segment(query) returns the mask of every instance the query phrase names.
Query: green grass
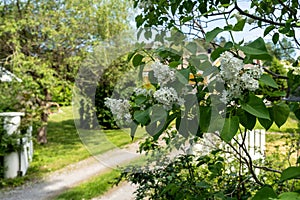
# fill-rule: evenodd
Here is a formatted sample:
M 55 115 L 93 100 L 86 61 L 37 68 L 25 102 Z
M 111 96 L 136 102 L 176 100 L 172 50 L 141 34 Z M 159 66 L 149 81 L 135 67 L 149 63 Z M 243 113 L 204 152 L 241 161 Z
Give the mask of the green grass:
M 96 176 L 66 191 L 54 198 L 56 200 L 71 200 L 69 199 L 76 200 L 89 199 L 103 195 L 106 192 L 111 188 L 116 180 L 116 178 L 120 178 L 120 170 L 114 169 L 102 174 Z M 147 157 L 146 157 L 142 155 L 141 156 L 129 162 L 122 165 L 124 167 L 128 165 L 143 166 L 144 166 L 147 161 Z
M 63 113 L 54 114 L 50 116 L 48 126 L 48 143 L 44 145 L 35 144 L 33 161 L 30 165 L 28 173 L 29 176 L 39 176 L 62 168 L 68 165 L 79 161 L 93 155 L 107 151 L 114 148 L 123 146 L 132 142 L 131 137 L 125 132 L 121 130 L 91 130 L 93 131 L 85 130 L 78 130 L 76 129 L 73 117 L 73 111 L 71 106 L 62 108 Z M 143 135 L 143 130 L 140 130 L 138 136 Z
M 34 169 L 33 172 L 34 173 L 38 172 L 44 174 L 44 173 L 54 171 L 63 167 L 71 163 L 73 163 L 83 159 L 89 157 L 89 152 L 85 148 L 82 143 L 77 133 L 73 118 L 72 111 L 72 107 L 63 107 L 63 113 L 54 114 L 50 116 L 48 126 L 48 133 L 47 137 L 48 139 L 48 143 L 44 145 L 34 144 L 34 154 L 33 161 L 31 164 L 31 169 Z
M 88 180 L 88 182 L 80 184 L 80 185 L 73 188 L 63 193 L 54 199 L 59 200 L 75 200 L 90 199 L 98 196 L 104 194 L 107 190 L 111 188 L 114 180 L 115 179 L 120 176 L 120 172 L 117 170 L 112 170 L 110 171 L 105 173 L 101 175 Z
M 118 177 L 119 172 L 115 170 L 102 174 L 101 174 L 91 179 L 86 182 L 68 190 L 57 197 L 56 200 L 69 199 L 79 200 L 84 199 L 90 199 L 102 195 L 112 187 L 112 183 L 116 177 Z M 120 132 L 116 135 L 113 135 L 117 132 L 113 130 L 106 131 L 106 136 L 104 136 L 99 133 L 91 131 L 81 130 L 82 131 L 81 135 L 84 142 L 85 141 L 88 148 L 92 150 L 92 153 L 101 153 L 101 150 L 96 148 L 100 141 L 106 140 L 108 149 L 110 145 L 114 145 L 110 138 L 111 137 L 115 136 L 115 139 L 121 139 L 125 137 L 128 133 L 124 132 Z M 273 145 L 279 143 L 279 144 L 283 143 L 283 139 L 286 134 L 283 132 L 293 132 L 298 129 L 298 121 L 292 114 L 285 124 L 279 129 L 275 124 L 270 128 L 269 132 L 279 132 L 278 134 L 274 134 L 270 133 L 266 135 L 267 145 L 274 152 Z M 134 162 L 144 162 L 143 158 L 138 160 Z M 262 128 L 259 124 L 255 128 Z M 98 139 L 95 139 L 95 136 L 97 136 Z M 138 132 L 142 132 L 141 130 Z M 137 135 L 141 135 L 140 133 Z M 270 154 L 270 152 L 267 153 Z

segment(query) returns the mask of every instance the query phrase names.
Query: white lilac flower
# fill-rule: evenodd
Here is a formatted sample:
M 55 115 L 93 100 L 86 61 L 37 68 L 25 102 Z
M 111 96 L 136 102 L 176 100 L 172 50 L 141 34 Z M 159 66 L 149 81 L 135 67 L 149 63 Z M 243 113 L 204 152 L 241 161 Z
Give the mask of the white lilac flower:
M 263 73 L 258 71 L 260 70 L 255 70 L 253 71 L 249 69 L 249 70 L 242 74 L 241 79 L 241 80 L 243 83 L 244 88 L 250 90 L 250 91 L 254 91 L 258 89 L 259 88 L 259 84 L 257 80 L 255 78 L 254 80 L 254 75 L 257 79 L 258 77 L 259 79 L 262 74 Z M 253 73 L 254 71 L 255 75 Z
M 166 65 L 164 65 L 159 62 L 156 62 L 152 64 L 151 67 L 154 73 L 154 77 L 156 77 L 158 81 L 159 84 L 164 85 L 169 82 L 174 81 L 176 77 L 175 75 L 175 71 L 168 66 Z
M 251 68 L 250 67 L 247 71 L 251 74 L 253 78 L 258 79 L 260 78 L 264 71 L 265 70 L 261 69 L 263 68 L 257 65 L 252 65 Z
M 146 0 L 139 2 L 139 5 L 138 5 L 140 9 L 145 9 L 150 7 L 153 6 L 153 5 L 150 0 Z
M 173 104 L 177 104 L 181 106 L 182 105 L 184 104 L 184 100 L 181 98 L 179 98 L 177 93 L 175 89 L 173 88 L 165 87 L 163 87 L 153 93 L 155 94 L 153 95 L 156 101 L 162 104 L 163 104 L 163 106 L 166 110 L 170 110 L 171 109 Z
M 105 106 L 107 106 L 111 111 L 114 116 L 118 122 L 124 122 L 129 123 L 132 121 L 132 117 L 130 113 L 130 109 L 131 107 L 128 100 L 107 98 L 105 100 Z
M 245 88 L 251 91 L 254 91 L 258 89 L 259 87 L 259 82 L 257 80 L 253 79 L 252 80 L 248 82 Z
M 259 79 L 263 73 L 263 69 L 257 65 L 251 65 L 245 66 L 241 60 L 236 58 L 229 52 L 224 52 L 226 53 L 221 54 L 220 61 L 221 64 L 220 69 L 220 78 L 225 82 L 226 86 L 226 90 L 222 92 L 221 101 L 227 104 L 233 100 L 233 99 L 241 97 L 242 93 L 245 89 L 252 91 L 254 91 L 259 88 L 259 84 L 257 79 Z
M 240 73 L 240 72 L 243 68 L 243 62 L 239 59 L 235 58 L 232 54 L 228 52 L 225 52 L 221 54 L 220 61 L 221 65 L 220 69 L 220 73 L 222 77 L 223 80 L 231 80 L 236 78 Z
M 147 89 L 141 88 L 135 88 L 134 91 L 137 96 L 139 95 L 148 96 L 149 93 Z
M 222 97 L 221 95 L 220 101 L 221 101 L 225 104 L 229 103 L 228 102 L 228 94 L 227 90 L 223 90 L 222 93 Z

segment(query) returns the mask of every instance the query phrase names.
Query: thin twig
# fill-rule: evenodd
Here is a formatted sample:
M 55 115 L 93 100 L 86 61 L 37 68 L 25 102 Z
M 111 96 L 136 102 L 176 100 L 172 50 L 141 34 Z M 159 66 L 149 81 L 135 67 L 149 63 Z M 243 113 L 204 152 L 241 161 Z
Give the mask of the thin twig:
M 271 20 L 259 17 L 255 15 L 253 15 L 244 11 L 238 6 L 237 2 L 235 2 L 235 7 L 240 14 L 244 15 L 253 19 L 261 21 L 267 23 L 274 25 L 280 26 L 284 26 L 286 25 L 285 23 L 281 23 Z M 293 25 L 293 27 L 298 27 L 296 28 L 300 27 L 299 25 Z
M 262 169 L 263 170 L 277 173 L 282 173 L 282 171 L 270 168 L 265 166 L 261 166 L 253 165 L 254 168 Z
M 263 184 L 257 177 L 253 169 L 253 162 L 251 157 L 249 153 L 245 147 L 241 146 L 235 138 L 232 139 L 238 144 L 240 148 L 242 148 L 248 159 L 247 159 L 249 164 L 248 167 L 249 170 L 252 175 L 253 179 L 254 177 L 255 182 L 262 186 Z

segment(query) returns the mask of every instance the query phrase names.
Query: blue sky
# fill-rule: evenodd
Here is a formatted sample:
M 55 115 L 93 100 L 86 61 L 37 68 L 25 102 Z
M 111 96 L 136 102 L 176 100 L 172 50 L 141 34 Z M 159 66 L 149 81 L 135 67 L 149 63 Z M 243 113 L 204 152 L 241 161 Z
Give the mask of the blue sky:
M 259 37 L 263 37 L 264 29 L 258 28 L 253 29 L 255 25 L 251 25 L 247 23 L 246 24 L 244 30 L 241 32 L 235 32 L 233 33 L 235 41 L 236 42 L 242 41 L 243 40 L 246 42 L 252 41 Z M 223 28 L 226 24 L 224 20 L 219 20 L 217 21 L 211 22 L 207 25 L 209 26 L 203 29 L 207 32 L 217 27 Z M 250 2 L 252 1 L 246 0 L 238 0 L 238 3 L 241 8 L 242 9 L 246 10 L 250 10 Z M 219 33 L 218 37 L 222 36 L 227 39 L 225 40 L 230 40 L 230 36 L 228 32 L 224 32 L 220 34 Z M 272 41 L 272 37 L 269 35 L 263 38 L 267 41 Z M 230 22 L 231 24 L 235 24 L 237 19 L 233 18 Z M 300 55 L 300 51 L 296 49 L 296 58 Z M 299 35 L 299 40 L 300 38 L 300 33 L 296 31 L 296 35 Z M 142 11 L 138 11 L 137 14 L 138 14 Z M 203 18 L 204 21 L 207 18 Z M 133 24 L 135 25 L 134 21 Z
M 245 43 L 246 42 L 252 41 L 259 37 L 263 37 L 264 31 L 264 29 L 260 28 L 258 28 L 252 29 L 256 26 L 246 23 L 244 30 L 241 32 L 235 32 L 233 33 L 235 41 L 236 42 L 238 42 L 244 39 Z M 217 23 L 213 24 L 211 23 L 209 27 L 204 30 L 208 31 L 211 30 L 217 27 L 219 27 L 221 28 L 225 26 L 226 25 L 224 20 L 218 20 Z M 238 2 L 240 7 L 245 10 L 247 9 L 248 11 L 250 8 L 250 1 L 248 0 L 239 0 Z M 228 32 L 224 32 L 219 35 L 225 37 L 228 41 L 230 38 L 230 36 Z M 267 36 L 263 38 L 268 41 L 272 41 L 272 36 L 268 35 Z M 300 56 L 300 51 L 298 50 L 296 50 L 296 57 Z M 230 23 L 234 24 L 236 23 L 236 19 L 232 19 Z M 300 40 L 300 33 L 296 31 L 296 37 L 297 35 Z

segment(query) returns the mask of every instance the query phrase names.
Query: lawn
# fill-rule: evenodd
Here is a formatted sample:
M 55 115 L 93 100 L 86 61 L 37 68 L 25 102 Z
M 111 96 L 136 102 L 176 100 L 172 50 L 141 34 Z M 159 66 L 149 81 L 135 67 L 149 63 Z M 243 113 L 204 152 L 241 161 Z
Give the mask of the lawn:
M 132 142 L 128 132 L 128 130 L 84 130 L 76 129 L 74 122 L 72 107 L 63 107 L 62 110 L 64 112 L 51 115 L 49 119 L 48 130 L 48 144 L 42 145 L 35 144 L 34 150 L 35 150 L 33 162 L 31 164 L 30 174 L 38 172 L 42 174 L 60 169 L 72 163 L 77 162 L 88 157 L 92 154 L 93 155 L 105 152 L 105 151 L 128 144 Z M 274 123 L 268 132 L 289 132 L 291 133 L 298 129 L 298 122 L 295 117 L 296 116 L 291 115 L 286 123 L 279 129 Z M 144 135 L 142 129 L 140 129 L 137 134 L 136 138 L 139 139 Z M 258 123 L 257 128 L 261 128 Z
M 34 154 L 33 161 L 30 165 L 28 173 L 29 176 L 39 176 L 62 168 L 72 163 L 74 163 L 89 157 L 89 156 L 107 151 L 116 147 L 123 146 L 132 142 L 131 137 L 125 132 L 121 130 L 95 130 L 91 131 L 85 130 L 77 130 L 74 123 L 72 106 L 67 107 L 62 107 L 63 112 L 50 115 L 48 126 L 48 143 L 45 145 L 34 144 Z
M 111 188 L 113 182 L 120 172 L 116 170 L 112 170 L 103 174 L 98 175 L 75 187 L 68 190 L 56 197 L 56 200 L 69 199 L 90 199 L 97 196 L 101 195 Z M 292 114 L 286 123 L 279 129 L 275 124 L 271 127 L 266 136 L 267 156 L 273 156 L 273 160 L 277 155 L 279 160 L 283 157 L 283 154 L 278 155 L 278 153 L 272 155 L 272 152 L 275 153 L 276 148 L 274 147 L 284 145 L 286 136 L 290 134 L 287 133 L 294 133 L 298 128 L 298 121 Z M 120 140 L 126 136 L 124 132 L 115 135 L 115 130 L 106 131 L 106 136 L 100 134 L 94 139 L 93 139 L 96 133 L 89 131 L 82 131 L 81 135 L 83 140 L 88 147 L 92 153 L 101 153 L 100 149 L 95 148 L 99 141 L 106 140 L 107 144 L 108 147 L 115 144 L 111 143 L 109 138 L 115 136 L 115 139 L 119 138 Z M 256 128 L 262 128 L 258 123 Z M 108 137 L 106 139 L 103 137 Z
M 120 177 L 120 172 L 117 170 L 112 170 L 110 171 L 105 173 L 99 176 L 89 179 L 88 182 L 83 183 L 63 193 L 54 199 L 59 200 L 70 200 L 70 199 L 74 200 L 91 199 L 91 198 L 99 196 L 103 194 L 112 187 L 113 182 L 119 175 Z

